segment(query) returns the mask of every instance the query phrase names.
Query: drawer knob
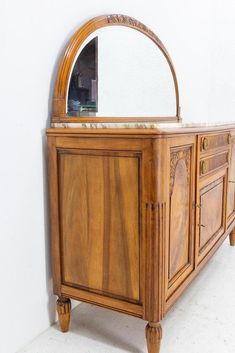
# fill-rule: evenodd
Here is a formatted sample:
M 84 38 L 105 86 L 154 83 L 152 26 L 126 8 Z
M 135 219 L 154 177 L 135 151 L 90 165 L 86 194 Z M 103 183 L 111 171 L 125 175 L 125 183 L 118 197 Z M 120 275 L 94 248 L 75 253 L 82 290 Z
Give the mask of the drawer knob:
M 205 174 L 207 170 L 205 161 L 202 161 L 200 165 L 200 168 L 201 174 Z
M 202 141 L 202 148 L 203 150 L 207 150 L 208 148 L 209 143 L 207 138 L 205 136 Z

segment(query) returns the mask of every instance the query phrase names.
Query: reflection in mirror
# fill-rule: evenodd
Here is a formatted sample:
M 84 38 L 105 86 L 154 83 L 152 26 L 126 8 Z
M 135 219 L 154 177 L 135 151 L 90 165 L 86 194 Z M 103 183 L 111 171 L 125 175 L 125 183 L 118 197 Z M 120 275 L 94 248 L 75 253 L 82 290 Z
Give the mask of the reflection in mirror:
M 94 115 L 97 110 L 97 46 L 98 38 L 97 36 L 94 38 L 85 45 L 77 59 L 72 72 L 69 89 L 68 96 L 68 112 L 70 116 L 90 115 Z
M 122 117 L 172 117 L 176 116 L 176 99 L 174 81 L 170 67 L 164 55 L 157 45 L 144 34 L 131 28 L 120 26 L 113 26 L 100 28 L 87 37 L 77 54 L 71 74 L 70 79 L 67 101 L 67 115 L 72 116 Z

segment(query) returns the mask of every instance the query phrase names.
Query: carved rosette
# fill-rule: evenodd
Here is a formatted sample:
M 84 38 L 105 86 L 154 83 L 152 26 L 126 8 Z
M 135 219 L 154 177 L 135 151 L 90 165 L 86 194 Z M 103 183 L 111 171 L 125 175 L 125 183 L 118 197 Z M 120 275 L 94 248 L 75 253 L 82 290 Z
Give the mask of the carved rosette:
M 142 31 L 152 38 L 157 44 L 165 49 L 164 45 L 163 44 L 160 39 L 156 36 L 157 35 L 146 26 L 142 23 L 131 17 L 123 15 L 118 14 L 116 15 L 109 15 L 107 18 L 108 23 L 112 24 L 122 24 L 128 26 L 130 26 L 138 30 Z
M 162 329 L 160 323 L 148 323 L 145 330 L 147 343 L 148 349 L 148 353 L 159 353 L 160 349 L 160 344 L 162 337 Z
M 178 162 L 181 160 L 184 160 L 186 166 L 187 176 L 187 181 L 189 184 L 190 172 L 190 165 L 191 153 L 191 149 L 190 147 L 186 149 L 182 149 L 171 152 L 170 159 L 170 197 L 172 194 L 174 185 L 175 175 L 176 170 Z

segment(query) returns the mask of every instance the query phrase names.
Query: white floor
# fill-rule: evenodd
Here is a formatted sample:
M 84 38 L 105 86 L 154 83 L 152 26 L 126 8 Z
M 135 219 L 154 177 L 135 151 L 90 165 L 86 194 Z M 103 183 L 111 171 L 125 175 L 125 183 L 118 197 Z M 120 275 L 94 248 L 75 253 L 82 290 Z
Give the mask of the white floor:
M 161 353 L 235 353 L 235 248 L 229 246 L 228 241 L 225 243 L 190 287 L 162 322 L 163 334 Z M 144 334 L 145 322 L 141 320 L 108 310 L 82 303 L 73 310 L 70 332 L 64 334 L 59 331 L 57 324 L 51 327 L 18 353 L 119 353 L 123 352 L 138 353 L 147 353 Z

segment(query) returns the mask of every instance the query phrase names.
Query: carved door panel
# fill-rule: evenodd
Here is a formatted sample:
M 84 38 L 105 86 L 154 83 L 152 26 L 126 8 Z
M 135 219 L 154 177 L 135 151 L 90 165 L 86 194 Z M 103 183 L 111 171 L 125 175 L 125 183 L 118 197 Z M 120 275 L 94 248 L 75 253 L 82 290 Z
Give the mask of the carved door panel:
M 194 269 L 194 210 L 193 206 L 195 197 L 195 150 L 194 137 L 190 138 L 182 138 L 184 145 L 170 146 L 170 164 L 169 197 L 169 227 L 167 239 L 168 244 L 167 245 L 167 298 L 179 287 L 186 278 Z
M 198 215 L 197 219 L 198 221 L 197 252 L 197 262 L 199 263 L 205 257 L 215 244 L 220 237 L 224 234 L 225 230 L 225 210 L 227 171 L 227 169 L 225 169 L 213 176 L 213 175 L 208 179 L 201 181 L 200 185 L 198 205 L 200 205 L 200 209 L 198 211 Z
M 231 223 L 235 216 L 235 142 L 233 139 L 233 142 L 231 146 L 229 162 L 228 182 L 228 187 L 227 206 L 227 217 L 228 225 Z

